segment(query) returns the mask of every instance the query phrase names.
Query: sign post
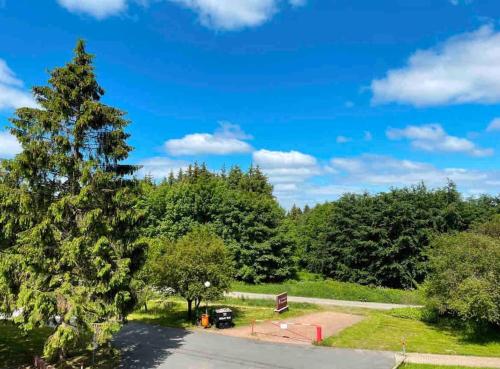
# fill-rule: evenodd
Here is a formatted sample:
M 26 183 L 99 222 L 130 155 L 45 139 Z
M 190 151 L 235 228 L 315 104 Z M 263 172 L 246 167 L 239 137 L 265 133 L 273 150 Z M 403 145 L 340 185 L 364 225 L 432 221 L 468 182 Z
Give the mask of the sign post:
M 275 312 L 281 313 L 288 310 L 287 295 L 287 291 L 276 296 L 276 307 Z

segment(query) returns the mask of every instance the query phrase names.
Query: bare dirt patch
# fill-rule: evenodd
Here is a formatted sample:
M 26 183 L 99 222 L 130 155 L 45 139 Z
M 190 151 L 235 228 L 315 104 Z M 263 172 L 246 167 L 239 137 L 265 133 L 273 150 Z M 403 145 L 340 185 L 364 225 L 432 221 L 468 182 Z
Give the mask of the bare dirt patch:
M 210 330 L 216 333 L 229 336 L 257 339 L 264 341 L 310 345 L 316 340 L 316 326 L 321 326 L 322 334 L 324 338 L 337 334 L 342 330 L 359 322 L 365 318 L 363 316 L 334 312 L 320 312 L 282 320 L 264 321 L 256 322 L 252 328 L 252 325 L 219 330 Z

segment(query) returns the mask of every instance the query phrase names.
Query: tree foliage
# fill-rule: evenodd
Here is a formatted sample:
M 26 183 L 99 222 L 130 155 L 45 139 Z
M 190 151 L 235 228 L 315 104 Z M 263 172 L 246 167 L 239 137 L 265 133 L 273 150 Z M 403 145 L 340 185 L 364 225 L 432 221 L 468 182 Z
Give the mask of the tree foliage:
M 233 258 L 237 278 L 250 282 L 277 281 L 292 277 L 295 271 L 294 249 L 295 245 L 284 228 L 285 214 L 272 195 L 272 188 L 265 177 L 258 168 L 252 168 L 246 173 L 236 166 L 227 173 L 216 174 L 208 171 L 205 166 L 194 165 L 184 172 L 180 172 L 176 177 L 172 176 L 157 186 L 152 183 L 144 202 L 144 208 L 148 216 L 148 223 L 144 234 L 149 237 L 165 237 L 171 240 L 177 240 L 198 225 L 209 225 L 223 239 Z
M 80 344 L 86 344 L 92 335 L 93 323 L 101 323 L 103 333 L 107 324 L 112 327 L 134 306 L 134 298 L 130 286 L 131 277 L 141 264 L 144 245 L 137 241 L 142 214 L 134 207 L 139 194 L 137 182 L 126 177 L 134 172 L 135 167 L 121 164 L 132 148 L 125 143 L 128 135 L 125 131 L 128 121 L 124 119 L 124 112 L 101 103 L 104 92 L 97 82 L 92 63 L 93 56 L 87 53 L 82 40 L 76 46 L 74 58 L 64 66 L 51 71 L 48 85 L 33 88 L 38 108 L 19 108 L 11 120 L 12 126 L 11 132 L 22 145 L 22 152 L 13 159 L 3 161 L 0 179 L 0 246 L 2 250 L 0 268 L 1 309 L 6 312 L 20 307 L 23 312 L 15 321 L 25 329 L 48 325 L 56 315 L 62 316 L 62 323 L 57 327 L 45 346 L 45 354 L 51 358 L 58 353 L 62 356 L 69 350 Z
M 172 288 L 178 294 L 186 299 L 188 303 L 188 316 L 192 318 L 192 308 L 198 309 L 202 300 L 212 300 L 220 297 L 229 288 L 233 275 L 232 264 L 229 253 L 222 239 L 214 234 L 208 227 L 198 226 L 175 242 L 166 240 L 149 255 L 149 259 L 146 265 L 150 266 L 152 273 L 148 279 L 159 289 Z M 210 282 L 210 288 L 204 285 L 206 281 Z
M 459 317 L 464 320 L 482 324 L 486 323 L 500 326 L 500 216 L 497 216 L 490 221 L 477 227 L 474 231 L 450 235 L 443 235 L 434 240 L 430 261 L 431 270 L 426 289 L 429 300 L 429 306 L 442 314 L 448 314 Z
M 423 185 L 408 188 L 394 189 L 388 192 L 374 195 L 366 194 L 345 194 L 337 201 L 318 206 L 306 214 L 297 222 L 299 249 L 304 253 L 299 256 L 309 270 L 340 280 L 366 284 L 401 288 L 414 288 L 425 279 L 427 272 L 427 254 L 430 240 L 434 234 L 465 230 L 471 227 L 475 223 L 499 210 L 498 199 L 485 196 L 479 199 L 463 200 L 452 182 L 446 187 L 430 191 Z

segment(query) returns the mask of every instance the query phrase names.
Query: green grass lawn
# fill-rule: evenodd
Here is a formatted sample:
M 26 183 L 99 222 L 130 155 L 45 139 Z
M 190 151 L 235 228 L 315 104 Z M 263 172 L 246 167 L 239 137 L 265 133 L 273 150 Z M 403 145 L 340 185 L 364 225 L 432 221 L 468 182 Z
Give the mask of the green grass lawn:
M 259 284 L 255 285 L 238 282 L 234 282 L 232 286 L 232 291 L 272 294 L 277 294 L 288 291 L 289 295 L 309 297 L 325 298 L 356 301 L 365 301 L 390 303 L 413 304 L 417 305 L 425 303 L 421 291 L 412 291 L 364 286 L 352 283 L 340 282 L 332 280 L 305 280 L 303 281 L 292 281 L 276 284 Z
M 469 367 L 449 366 L 438 366 L 434 365 L 418 364 L 404 364 L 398 368 L 401 369 L 486 369 L 488 368 Z
M 17 367 L 21 365 L 31 363 L 35 355 L 41 355 L 43 352 L 43 347 L 45 339 L 50 335 L 50 329 L 38 329 L 26 334 L 11 323 L 7 322 L 0 322 L 0 368 L 4 368 Z
M 487 356 L 500 357 L 500 332 L 491 331 L 480 335 L 471 334 L 464 328 L 443 319 L 437 324 L 426 323 L 419 318 L 419 309 L 400 309 L 387 312 L 375 311 L 365 311 L 366 319 L 359 323 L 344 330 L 338 335 L 327 338 L 322 345 L 349 348 L 356 348 L 380 350 L 401 351 L 402 347 L 401 343 L 403 338 L 407 339 L 407 352 Z
M 268 320 L 277 318 L 281 319 L 315 312 L 323 310 L 322 308 L 315 305 L 309 304 L 295 303 L 289 304 L 290 310 L 281 314 L 274 313 L 274 302 L 267 300 L 249 300 L 228 298 L 208 304 L 210 308 L 225 307 L 230 307 L 233 311 L 234 317 L 233 321 L 236 326 L 249 325 L 254 320 Z M 154 300 L 149 302 L 147 312 L 142 308 L 128 315 L 128 320 L 179 328 L 188 328 L 193 327 L 193 323 L 187 319 L 187 302 L 179 298 L 175 297 L 169 299 L 166 303 L 161 300 Z M 205 305 L 202 303 L 201 310 L 205 310 Z

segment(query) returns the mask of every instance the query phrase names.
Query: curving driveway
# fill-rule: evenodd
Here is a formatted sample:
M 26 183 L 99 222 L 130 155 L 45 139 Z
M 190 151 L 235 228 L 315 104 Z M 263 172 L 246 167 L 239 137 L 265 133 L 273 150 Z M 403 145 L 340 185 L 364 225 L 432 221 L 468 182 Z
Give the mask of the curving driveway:
M 338 349 L 310 346 L 271 343 L 196 331 L 196 332 L 137 323 L 128 323 L 114 339 L 115 346 L 122 348 L 122 368 L 133 369 L 148 369 L 152 368 L 169 369 L 308 369 L 391 369 L 395 363 L 394 353 L 384 352 Z

